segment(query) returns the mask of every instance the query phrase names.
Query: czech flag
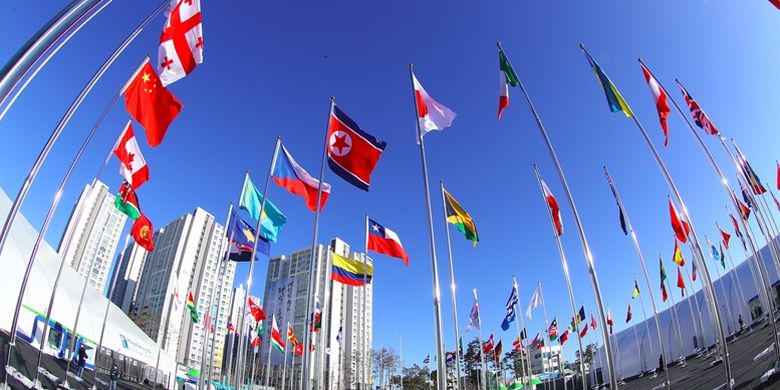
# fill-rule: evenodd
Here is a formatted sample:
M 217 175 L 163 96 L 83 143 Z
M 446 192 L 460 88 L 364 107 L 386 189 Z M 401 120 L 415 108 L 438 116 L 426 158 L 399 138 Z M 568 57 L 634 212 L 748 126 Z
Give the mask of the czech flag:
M 306 206 L 313 212 L 317 212 L 317 201 L 319 186 L 319 181 L 313 177 L 297 163 L 282 144 L 280 150 L 281 153 L 277 153 L 275 166 L 272 175 L 275 182 L 280 186 L 288 190 L 290 193 L 302 196 L 306 202 Z M 327 200 L 331 190 L 330 184 L 322 182 L 322 193 L 320 199 L 319 209 L 322 210 Z
M 369 219 L 368 230 L 368 250 L 404 260 L 404 264 L 408 266 L 408 256 L 401 243 L 400 239 L 397 234 L 393 231 L 384 227 L 373 220 Z
M 361 261 L 347 258 L 331 252 L 332 260 L 332 280 L 351 286 L 362 286 L 371 283 L 373 272 L 373 266 L 369 264 L 365 264 Z

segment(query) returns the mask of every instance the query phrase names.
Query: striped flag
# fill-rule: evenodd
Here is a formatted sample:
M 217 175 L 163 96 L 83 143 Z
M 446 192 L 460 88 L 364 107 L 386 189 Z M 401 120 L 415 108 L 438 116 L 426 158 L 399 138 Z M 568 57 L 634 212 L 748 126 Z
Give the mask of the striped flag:
M 670 107 L 668 103 L 666 93 L 657 80 L 653 76 L 649 69 L 644 64 L 640 63 L 644 75 L 649 87 L 657 109 L 659 120 L 665 136 L 664 147 L 668 145 L 669 132 L 668 127 L 668 117 L 671 111 Z
M 509 106 L 509 87 L 517 87 L 519 84 L 519 79 L 511 64 L 500 46 L 499 47 L 499 66 L 500 70 L 499 74 L 500 82 L 498 116 L 499 121 L 504 109 Z

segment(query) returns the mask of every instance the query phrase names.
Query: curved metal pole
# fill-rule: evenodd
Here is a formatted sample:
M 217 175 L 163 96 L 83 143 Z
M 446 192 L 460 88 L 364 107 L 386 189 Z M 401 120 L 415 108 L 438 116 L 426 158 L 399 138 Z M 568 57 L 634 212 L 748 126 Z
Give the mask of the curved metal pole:
M 619 208 L 624 218 L 627 230 L 632 240 L 633 245 L 644 276 L 646 286 L 648 290 L 653 312 L 653 316 L 656 326 L 657 334 L 661 355 L 663 355 L 663 362 L 662 369 L 664 370 L 665 378 L 664 384 L 666 389 L 670 389 L 671 381 L 667 363 L 668 356 L 665 351 L 665 347 L 662 334 L 660 321 L 651 283 L 641 248 L 638 242 L 638 238 L 618 191 L 606 166 L 603 166 L 607 181 L 614 195 Z
M 731 307 L 730 300 L 726 291 L 724 283 L 724 280 L 722 280 L 722 275 L 720 269 L 716 266 L 719 264 L 716 264 L 715 270 L 716 268 L 718 279 L 722 282 L 720 283 L 722 292 L 726 301 L 726 305 L 727 313 L 731 318 L 729 319 L 732 321 L 727 322 L 727 326 L 735 320 Z M 714 247 L 706 234 L 705 235 L 705 239 L 712 249 Z M 710 256 L 713 261 L 717 263 L 719 260 L 714 258 L 714 255 L 711 251 Z M 727 330 L 730 332 L 730 329 Z
M 701 307 L 695 290 L 692 276 L 685 267 L 681 267 L 686 280 L 686 287 L 690 285 L 690 293 L 686 293 L 686 296 L 681 299 L 687 303 L 690 311 L 692 324 L 694 329 L 694 333 L 698 335 L 701 350 L 703 351 L 707 349 L 703 319 L 703 315 L 701 310 L 694 310 L 694 304 L 697 309 Z M 692 261 L 699 261 L 696 257 L 692 255 Z M 698 324 L 695 322 L 698 316 Z M 694 303 L 690 303 L 692 299 Z
M 442 181 L 439 181 L 445 220 L 446 241 L 447 245 L 449 262 L 450 280 L 451 298 L 453 313 L 453 319 L 456 350 L 458 349 L 459 326 L 458 323 L 457 307 L 456 288 L 454 272 L 454 263 L 451 246 L 451 238 L 447 219 L 447 211 L 446 200 L 444 194 L 444 189 Z M 458 351 L 455 358 L 456 379 L 455 390 L 460 389 L 460 354 Z
M 561 261 L 568 292 L 570 306 L 573 314 L 573 319 L 577 318 L 577 312 L 573 289 L 569 272 L 568 263 L 566 257 L 560 238 L 555 230 L 554 223 L 554 217 L 549 207 L 545 205 L 552 224 L 553 222 L 553 232 Z M 585 376 L 585 369 L 583 360 L 584 354 L 584 350 L 582 346 L 582 342 L 579 331 L 575 330 L 578 342 L 578 346 L 580 354 L 579 362 L 583 385 L 583 389 L 587 389 L 587 379 Z M 542 194 L 543 199 L 546 203 L 546 199 L 541 178 L 536 165 L 534 165 L 534 170 Z
M 684 348 L 680 326 L 679 316 L 677 314 L 676 304 L 674 298 L 674 296 L 667 280 L 666 283 L 666 287 L 669 292 L 669 295 L 671 303 L 670 311 L 672 315 L 673 322 L 676 322 L 676 328 L 678 341 L 680 350 L 679 351 L 679 359 L 684 366 L 685 362 Z M 692 320 L 695 324 L 695 319 L 692 317 Z M 691 311 L 692 316 L 694 311 Z
M 29 83 L 54 55 L 87 23 L 113 0 L 74 0 L 56 15 L 40 29 L 19 49 L 0 71 L 0 121 L 9 108 Z M 25 81 L 21 88 L 16 88 L 19 84 L 32 70 L 32 73 Z M 14 94 L 9 101 L 10 94 Z M 40 60 L 40 65 L 36 65 Z
M 518 339 L 520 343 L 521 350 L 517 352 L 522 352 L 523 348 L 523 340 L 521 327 L 527 332 L 523 317 L 522 307 L 521 303 L 521 299 L 518 286 L 517 281 L 513 274 L 513 287 L 517 293 L 517 302 L 515 305 L 515 315 L 517 318 L 516 324 Z M 526 351 L 524 359 L 520 356 L 521 367 L 523 367 L 523 361 L 525 361 L 528 370 L 523 369 L 529 378 L 532 376 L 532 371 L 530 359 L 530 354 Z M 544 303 L 544 297 L 542 297 L 543 301 Z
M 567 200 L 571 209 L 583 251 L 586 264 L 588 268 L 591 285 L 596 303 L 601 324 L 605 329 L 607 326 L 606 311 L 605 311 L 598 277 L 595 268 L 594 259 L 581 222 L 577 208 L 561 165 L 551 141 L 531 100 L 522 82 L 518 78 L 518 85 L 522 92 L 533 115 L 538 128 L 546 145 L 557 172 L 560 181 L 565 191 Z M 608 335 L 602 334 L 606 355 L 606 365 L 609 372 L 610 382 L 610 388 L 614 390 L 618 388 L 617 377 L 613 369 L 613 357 L 612 348 L 608 340 Z M 497 42 L 499 49 L 501 48 L 500 42 Z

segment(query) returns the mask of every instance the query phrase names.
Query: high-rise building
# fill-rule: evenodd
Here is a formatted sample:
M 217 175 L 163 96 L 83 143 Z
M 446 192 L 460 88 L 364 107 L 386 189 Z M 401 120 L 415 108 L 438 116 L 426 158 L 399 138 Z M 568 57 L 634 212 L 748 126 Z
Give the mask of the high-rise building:
M 132 304 L 135 300 L 137 293 L 138 284 L 148 252 L 131 240 L 128 234 L 124 251 L 117 256 L 117 262 L 114 268 L 111 284 L 111 294 L 110 299 L 126 313 L 130 313 Z
M 86 186 L 71 213 L 68 224 L 59 246 L 58 251 L 77 272 L 88 280 L 89 285 L 94 287 L 103 294 L 107 295 L 110 285 L 110 279 L 113 272 L 114 257 L 127 216 L 117 210 L 114 204 L 115 197 L 104 183 L 96 181 L 94 187 Z M 64 238 L 71 233 L 71 243 L 64 254 Z M 76 214 L 80 207 L 82 211 L 78 217 Z
M 372 319 L 372 285 L 354 287 L 331 281 L 329 274 L 321 271 L 327 269 L 328 253 L 332 251 L 340 255 L 364 261 L 371 266 L 372 260 L 364 254 L 351 251 L 348 245 L 336 237 L 328 246 L 317 245 L 314 268 L 310 266 L 311 248 L 295 251 L 289 255 L 272 258 L 269 263 L 264 292 L 264 309 L 270 320 L 275 315 L 281 334 L 286 335 L 288 320 L 299 341 L 304 342 L 304 329 L 306 317 L 306 300 L 310 273 L 315 275 L 315 290 L 319 291 L 312 305 L 313 309 L 319 301 L 322 312 L 322 329 L 315 333 L 314 342 L 315 348 L 311 373 L 312 380 L 323 384 L 325 389 L 370 388 L 371 378 L 370 358 L 373 328 Z M 287 359 L 288 365 L 293 368 L 286 371 L 286 380 L 300 381 L 300 358 L 293 359 L 292 349 L 289 345 L 284 354 L 276 351 L 271 354 L 272 366 L 279 366 Z M 283 371 L 272 368 L 272 383 L 279 383 Z M 261 347 L 261 356 L 266 356 L 270 344 L 265 340 Z
M 178 363 L 188 368 L 201 369 L 202 355 L 210 353 L 210 341 L 204 342 L 206 332 L 213 324 L 215 334 L 213 338 L 209 335 L 208 340 L 215 339 L 213 373 L 220 372 L 231 292 L 235 271 L 235 262 L 222 262 L 227 243 L 224 227 L 215 221 L 213 216 L 201 208 L 196 208 L 194 212 L 186 214 L 171 222 L 154 234 L 155 250 L 147 254 L 142 269 L 130 315 L 138 325 L 167 351 L 176 357 Z M 191 292 L 200 318 L 196 324 L 191 318 L 185 303 Z M 211 302 L 210 316 L 205 315 Z M 219 316 L 216 316 L 216 306 L 219 306 Z M 212 298 L 212 291 L 216 292 Z

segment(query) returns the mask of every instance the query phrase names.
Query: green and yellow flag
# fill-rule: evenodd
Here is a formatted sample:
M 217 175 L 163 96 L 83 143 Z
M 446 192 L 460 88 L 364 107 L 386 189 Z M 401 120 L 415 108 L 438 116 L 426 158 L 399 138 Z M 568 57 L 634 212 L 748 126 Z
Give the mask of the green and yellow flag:
M 466 239 L 473 241 L 473 245 L 475 248 L 479 240 L 479 238 L 475 224 L 471 216 L 462 207 L 448 191 L 442 187 L 442 189 L 445 201 L 445 209 L 447 222 L 457 227 L 460 232 L 464 233 Z

